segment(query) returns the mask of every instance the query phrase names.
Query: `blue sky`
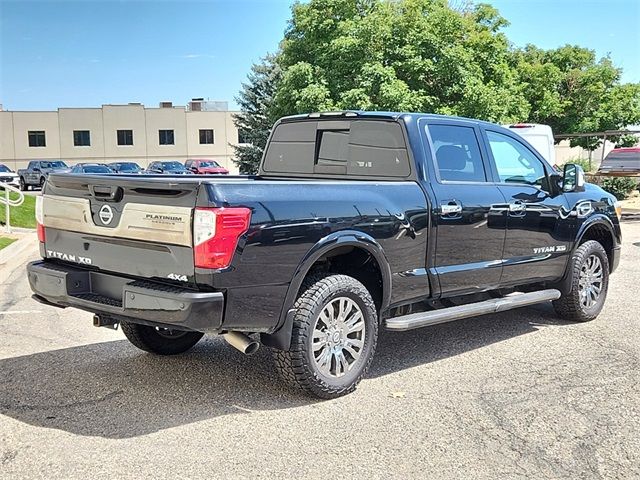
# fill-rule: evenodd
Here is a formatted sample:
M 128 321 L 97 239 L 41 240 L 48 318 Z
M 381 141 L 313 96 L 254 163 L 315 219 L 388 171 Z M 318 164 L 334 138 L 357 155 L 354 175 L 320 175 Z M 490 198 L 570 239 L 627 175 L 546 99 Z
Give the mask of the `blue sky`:
M 252 63 L 267 53 L 276 50 L 290 14 L 290 1 L 280 0 L 194 1 L 62 1 L 0 0 L 0 102 L 9 110 L 51 110 L 61 107 L 85 107 L 111 103 L 141 102 L 152 107 L 164 99 L 183 106 L 192 96 L 232 102 Z M 552 48 L 569 42 L 594 49 L 599 56 L 610 54 L 615 64 L 624 68 L 624 81 L 640 82 L 640 0 L 490 0 L 511 23 L 505 32 L 516 45 L 532 43 L 544 48 Z

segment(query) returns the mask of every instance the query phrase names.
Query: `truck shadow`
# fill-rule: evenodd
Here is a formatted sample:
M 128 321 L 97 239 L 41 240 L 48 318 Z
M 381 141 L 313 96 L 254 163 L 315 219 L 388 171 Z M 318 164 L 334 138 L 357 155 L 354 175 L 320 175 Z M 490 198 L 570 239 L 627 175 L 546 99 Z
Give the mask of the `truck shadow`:
M 318 401 L 284 387 L 276 372 L 268 350 L 263 348 L 254 356 L 246 357 L 232 349 L 221 338 L 206 338 L 189 353 L 174 357 L 159 357 L 139 352 L 125 340 L 87 345 L 0 360 L 0 413 L 33 426 L 58 429 L 79 435 L 109 438 L 131 438 L 224 415 L 249 414 L 253 411 L 294 408 Z M 547 306 L 541 306 L 513 312 L 476 318 L 405 333 L 382 332 L 376 357 L 368 377 L 373 378 L 456 355 L 534 331 L 542 325 L 561 325 Z

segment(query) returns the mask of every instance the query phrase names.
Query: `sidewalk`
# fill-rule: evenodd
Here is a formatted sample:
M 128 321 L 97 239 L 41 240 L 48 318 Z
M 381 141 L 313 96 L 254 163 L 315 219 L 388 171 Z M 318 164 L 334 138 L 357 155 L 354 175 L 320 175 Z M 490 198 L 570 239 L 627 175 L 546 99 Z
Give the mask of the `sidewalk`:
M 12 237 L 19 237 L 15 242 L 0 250 L 0 278 L 6 278 L 8 272 L 13 270 L 26 262 L 28 258 L 37 253 L 38 245 L 36 231 L 32 229 L 16 228 L 12 228 Z

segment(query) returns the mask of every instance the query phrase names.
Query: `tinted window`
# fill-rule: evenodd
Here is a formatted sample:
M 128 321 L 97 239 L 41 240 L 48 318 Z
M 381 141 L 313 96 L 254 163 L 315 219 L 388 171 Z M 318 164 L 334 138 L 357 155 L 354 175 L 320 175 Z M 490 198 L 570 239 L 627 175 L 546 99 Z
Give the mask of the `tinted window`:
M 508 183 L 521 183 L 532 185 L 542 186 L 547 177 L 543 163 L 523 144 L 517 140 L 505 135 L 491 131 L 487 131 L 487 135 L 497 171 L 501 182 Z
M 202 144 L 214 144 L 214 133 L 213 129 L 200 129 L 199 132 L 199 143 Z
M 75 130 L 73 132 L 74 146 L 90 146 L 90 131 L 83 130 L 81 131 Z
M 174 130 L 159 130 L 159 145 L 174 145 Z
M 176 170 L 184 170 L 184 165 L 176 161 L 172 161 L 174 162 L 163 162 L 162 164 L 165 169 Z
M 28 141 L 29 147 L 45 147 L 46 145 L 45 131 L 28 131 Z
M 131 130 L 117 130 L 117 144 L 121 146 L 126 146 L 133 145 L 133 131 Z
M 7 167 L 4 165 L 0 164 L 0 172 L 11 172 L 11 170 Z
M 269 172 L 361 176 L 408 177 L 411 172 L 408 155 L 401 127 L 398 123 L 392 122 L 365 120 L 328 120 L 317 122 L 310 121 L 304 122 L 284 123 L 277 126 L 273 134 L 265 158 L 263 169 Z
M 316 161 L 316 165 L 342 165 L 346 169 L 349 156 L 349 139 L 350 131 L 348 130 L 322 131 L 318 131 L 318 155 Z
M 456 182 L 486 182 L 487 179 L 477 138 L 474 129 L 470 127 L 447 125 L 429 125 L 429 131 L 435 152 L 436 164 L 441 180 Z
M 118 169 L 124 172 L 136 172 L 140 171 L 140 167 L 137 164 L 133 163 L 124 163 L 119 165 Z
M 87 173 L 111 173 L 111 171 L 108 167 L 100 165 L 98 165 L 90 166 L 92 165 L 83 167 L 84 172 Z

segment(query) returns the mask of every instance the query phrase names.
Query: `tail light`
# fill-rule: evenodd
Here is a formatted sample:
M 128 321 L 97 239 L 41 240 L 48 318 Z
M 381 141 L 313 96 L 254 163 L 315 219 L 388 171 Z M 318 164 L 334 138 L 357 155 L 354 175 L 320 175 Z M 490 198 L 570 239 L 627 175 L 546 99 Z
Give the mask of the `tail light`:
M 247 231 L 250 223 L 251 212 L 250 208 L 239 207 L 235 208 L 195 208 L 193 226 L 194 250 L 194 261 L 195 267 L 217 269 L 229 267 L 236 249 L 239 237 Z
M 35 216 L 37 224 L 37 235 L 39 242 L 44 243 L 46 239 L 45 234 L 45 229 L 43 223 L 44 223 L 43 206 L 43 202 L 44 200 L 42 196 L 37 196 L 35 204 Z

